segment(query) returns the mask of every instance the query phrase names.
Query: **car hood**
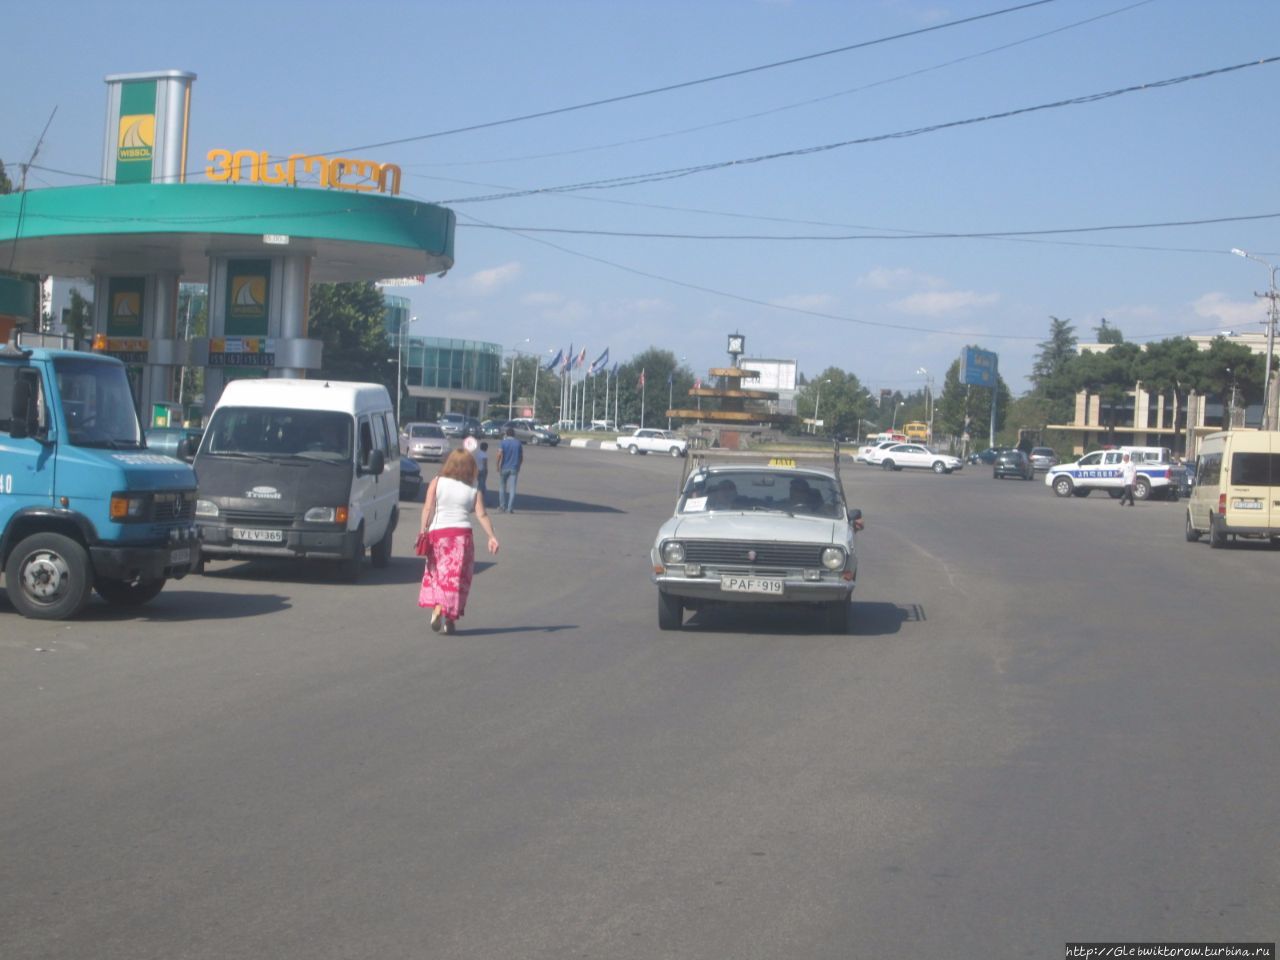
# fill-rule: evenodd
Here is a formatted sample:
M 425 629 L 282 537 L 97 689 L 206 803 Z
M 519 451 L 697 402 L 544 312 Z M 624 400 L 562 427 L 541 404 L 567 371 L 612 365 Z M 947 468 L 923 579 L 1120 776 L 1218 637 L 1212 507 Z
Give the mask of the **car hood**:
M 842 521 L 804 515 L 789 516 L 779 513 L 720 510 L 708 513 L 677 515 L 668 520 L 659 531 L 658 540 L 676 537 L 690 539 L 758 540 L 781 542 L 844 543 L 847 525 Z

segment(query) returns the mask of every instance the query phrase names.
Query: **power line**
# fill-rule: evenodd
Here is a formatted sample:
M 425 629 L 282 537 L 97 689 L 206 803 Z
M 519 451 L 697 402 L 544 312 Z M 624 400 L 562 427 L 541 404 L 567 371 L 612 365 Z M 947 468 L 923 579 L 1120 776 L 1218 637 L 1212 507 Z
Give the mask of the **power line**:
M 320 152 L 327 153 L 366 150 L 415 142 L 553 116 L 675 91 L 810 61 L 947 29 L 1052 3 L 1057 0 L 1033 0 L 1018 5 L 900 33 L 760 65 L 630 93 L 537 112 L 440 131 Z
M 929 125 L 911 129 L 749 157 L 551 187 L 535 188 L 505 193 L 440 200 L 441 204 L 475 203 L 537 195 L 569 192 L 586 189 L 609 189 L 665 181 L 727 168 L 815 154 L 853 146 L 906 138 L 1048 110 L 1097 102 L 1136 92 L 1151 90 L 1203 79 L 1276 62 L 1280 57 L 1273 56 L 1252 61 L 1162 80 L 975 117 Z
M 477 166 L 529 161 L 569 156 L 666 139 L 743 122 L 824 102 L 926 74 L 1044 38 L 1101 20 L 1152 3 L 1156 0 L 1139 0 L 1126 6 L 1092 17 L 947 61 L 821 96 L 778 106 L 770 109 L 661 133 L 602 144 L 546 153 L 496 159 L 413 164 L 404 166 L 406 170 L 436 167 Z

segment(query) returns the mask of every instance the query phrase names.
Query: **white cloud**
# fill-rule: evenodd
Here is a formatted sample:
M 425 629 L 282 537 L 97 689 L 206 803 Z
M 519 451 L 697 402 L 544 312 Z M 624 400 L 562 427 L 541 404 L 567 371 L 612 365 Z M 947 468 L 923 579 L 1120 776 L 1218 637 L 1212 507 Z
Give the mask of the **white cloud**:
M 910 295 L 891 303 L 890 307 L 902 313 L 911 315 L 937 317 L 962 312 L 974 307 L 988 306 L 999 301 L 999 295 L 994 293 L 980 294 L 973 291 L 929 291 Z
M 1210 292 L 1194 301 L 1193 308 L 1197 316 L 1216 321 L 1217 325 L 1224 330 L 1229 328 L 1239 332 L 1253 331 L 1256 324 L 1264 323 L 1266 319 L 1265 308 L 1257 301 L 1233 301 L 1223 292 Z
M 478 271 L 461 279 L 457 285 L 460 292 L 475 296 L 486 296 L 514 280 L 523 271 L 520 262 L 511 262 L 491 268 Z
M 771 300 L 770 302 L 776 305 L 802 310 L 823 311 L 829 310 L 837 301 L 831 294 L 814 293 L 812 294 L 794 294 Z
M 565 299 L 562 294 L 548 291 L 534 292 L 524 295 L 521 299 L 521 303 L 527 306 L 547 306 L 562 303 Z
M 927 289 L 936 289 L 944 285 L 941 279 L 924 274 L 920 274 L 907 268 L 876 267 L 856 280 L 856 285 L 863 288 L 879 290 L 901 290 L 913 287 L 923 287 Z

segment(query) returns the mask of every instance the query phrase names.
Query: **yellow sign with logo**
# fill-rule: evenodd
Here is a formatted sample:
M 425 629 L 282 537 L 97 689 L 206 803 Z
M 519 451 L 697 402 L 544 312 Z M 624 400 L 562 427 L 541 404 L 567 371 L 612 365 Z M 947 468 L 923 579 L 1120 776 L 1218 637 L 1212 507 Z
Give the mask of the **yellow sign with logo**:
M 124 161 L 151 160 L 155 142 L 155 116 L 151 114 L 124 115 L 120 118 L 118 142 L 118 159 Z
M 792 468 L 798 467 L 795 458 L 774 457 L 769 460 L 767 465 L 771 467 Z
M 291 154 L 286 160 L 273 161 L 267 151 L 213 149 L 207 155 L 206 176 L 211 180 L 221 182 L 237 182 L 243 179 L 254 182 L 295 186 L 300 175 L 313 174 L 322 187 L 361 192 L 379 192 L 399 195 L 402 169 L 394 164 L 349 158 L 329 158 L 318 155 Z

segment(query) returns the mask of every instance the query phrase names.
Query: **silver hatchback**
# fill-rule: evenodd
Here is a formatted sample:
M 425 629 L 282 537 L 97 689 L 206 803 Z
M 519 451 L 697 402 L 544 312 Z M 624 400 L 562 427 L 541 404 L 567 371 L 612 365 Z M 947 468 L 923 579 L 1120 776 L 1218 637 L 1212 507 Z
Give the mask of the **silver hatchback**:
M 1034 447 L 1027 456 L 1030 462 L 1033 470 L 1047 470 L 1059 463 L 1059 459 L 1053 449 L 1048 447 Z

